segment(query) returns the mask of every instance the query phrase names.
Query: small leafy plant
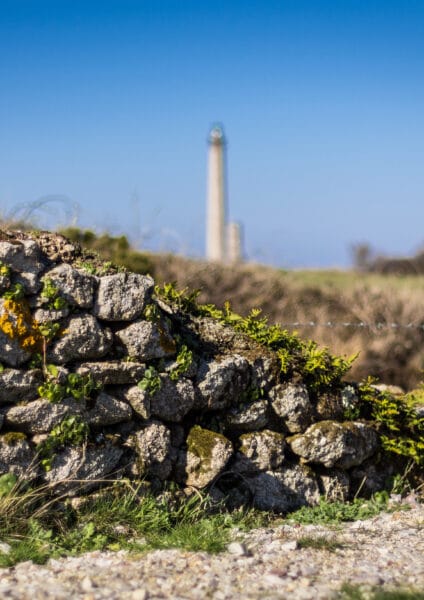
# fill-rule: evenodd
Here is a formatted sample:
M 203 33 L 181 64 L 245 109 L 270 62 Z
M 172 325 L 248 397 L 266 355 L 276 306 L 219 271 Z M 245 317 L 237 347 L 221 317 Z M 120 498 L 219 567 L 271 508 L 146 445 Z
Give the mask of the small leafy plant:
M 41 292 L 41 297 L 48 300 L 48 308 L 56 310 L 60 310 L 64 309 L 68 307 L 68 303 L 64 298 L 59 295 L 60 293 L 58 287 L 54 285 L 53 281 L 49 278 L 45 278 L 43 281 L 43 288 Z
M 178 354 L 176 358 L 176 365 L 170 373 L 170 378 L 174 381 L 176 381 L 189 370 L 192 364 L 193 360 L 193 353 L 186 345 L 182 345 Z
M 89 430 L 88 426 L 78 415 L 66 417 L 55 427 L 51 430 L 47 438 L 38 445 L 37 449 L 41 464 L 46 471 L 50 471 L 52 467 L 52 461 L 57 448 L 69 445 L 81 445 L 87 441 Z
M 145 370 L 144 377 L 137 383 L 138 387 L 145 391 L 150 395 L 153 395 L 161 389 L 162 381 L 161 383 L 160 375 L 156 369 L 152 365 Z
M 10 273 L 10 268 L 5 264 L 1 261 L 0 262 L 0 277 L 9 277 Z
M 396 397 L 385 391 L 377 391 L 373 386 L 374 382 L 373 378 L 368 378 L 359 387 L 361 406 L 361 417 L 370 418 L 380 424 L 380 437 L 382 445 L 385 450 L 411 459 L 419 465 L 424 465 L 424 418 L 418 414 L 414 408 L 402 397 Z
M 17 301 L 21 300 L 24 296 L 25 294 L 23 285 L 19 283 L 14 283 L 8 290 L 3 293 L 3 298 L 7 299 L 8 300 Z
M 46 399 L 53 403 L 57 403 L 61 401 L 66 397 L 71 396 L 77 400 L 83 400 L 91 397 L 101 389 L 101 385 L 95 382 L 90 374 L 86 375 L 81 375 L 77 373 L 68 373 L 65 383 L 59 383 L 58 378 L 58 368 L 52 364 L 47 364 L 46 369 L 48 374 L 48 378 L 43 384 L 38 387 L 38 392 L 41 397 Z

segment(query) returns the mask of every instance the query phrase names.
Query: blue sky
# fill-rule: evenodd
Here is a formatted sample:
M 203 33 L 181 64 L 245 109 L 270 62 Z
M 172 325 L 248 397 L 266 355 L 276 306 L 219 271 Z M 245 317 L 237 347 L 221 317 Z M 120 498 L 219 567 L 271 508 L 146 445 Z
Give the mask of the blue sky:
M 206 182 L 207 134 L 212 122 L 222 122 L 228 139 L 229 216 L 244 223 L 246 255 L 251 259 L 284 267 L 349 265 L 349 245 L 363 240 L 387 254 L 409 254 L 424 245 L 424 4 L 421 0 L 233 0 L 101 0 L 0 0 L 0 211 L 7 215 L 18 205 L 52 195 L 65 196 L 78 205 L 80 226 L 128 234 L 148 248 L 179 251 L 196 256 L 203 255 Z M 41 224 L 69 219 L 59 203 L 47 204 L 54 216 L 39 215 Z

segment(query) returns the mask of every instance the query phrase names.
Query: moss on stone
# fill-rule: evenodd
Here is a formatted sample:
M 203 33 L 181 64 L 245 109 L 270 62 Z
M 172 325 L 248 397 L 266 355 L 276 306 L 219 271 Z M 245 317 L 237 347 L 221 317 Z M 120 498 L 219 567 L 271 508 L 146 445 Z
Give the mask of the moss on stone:
M 0 443 L 4 443 L 4 444 L 12 446 L 16 444 L 17 442 L 22 441 L 27 439 L 25 434 L 21 432 L 9 432 L 0 436 Z
M 225 436 L 221 434 L 201 427 L 195 424 L 191 429 L 187 438 L 187 443 L 188 451 L 190 452 L 199 458 L 201 462 L 200 470 L 203 471 L 207 470 L 212 460 L 214 448 L 219 441 L 223 442 L 224 444 L 228 444 L 229 442 Z

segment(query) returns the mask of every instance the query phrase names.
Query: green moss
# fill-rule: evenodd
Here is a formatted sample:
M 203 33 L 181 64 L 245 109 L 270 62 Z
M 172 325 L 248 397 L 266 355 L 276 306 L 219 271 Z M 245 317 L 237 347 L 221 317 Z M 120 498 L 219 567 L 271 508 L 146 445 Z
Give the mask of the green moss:
M 25 434 L 21 432 L 9 432 L 0 436 L 0 443 L 4 443 L 12 446 L 16 444 L 17 442 L 22 441 L 27 439 Z
M 261 316 L 261 310 L 254 308 L 247 317 L 243 317 L 233 312 L 228 301 L 222 311 L 211 304 L 203 305 L 197 303 L 198 291 L 187 294 L 183 291 L 178 291 L 173 283 L 155 287 L 155 294 L 180 311 L 203 317 L 210 317 L 222 323 L 247 336 L 261 346 L 277 354 L 280 364 L 280 371 L 287 379 L 296 374 L 300 374 L 310 390 L 317 393 L 322 390 L 337 389 L 342 387 L 342 379 L 349 369 L 356 356 L 348 358 L 334 356 L 325 348 L 319 348 L 314 341 L 303 341 L 295 334 L 290 333 L 278 325 L 269 325 L 267 318 Z
M 225 436 L 221 434 L 201 427 L 195 424 L 191 429 L 187 438 L 187 445 L 188 451 L 199 457 L 201 462 L 200 471 L 203 472 L 208 470 L 213 454 L 214 448 L 219 441 L 221 441 L 228 445 L 229 442 Z

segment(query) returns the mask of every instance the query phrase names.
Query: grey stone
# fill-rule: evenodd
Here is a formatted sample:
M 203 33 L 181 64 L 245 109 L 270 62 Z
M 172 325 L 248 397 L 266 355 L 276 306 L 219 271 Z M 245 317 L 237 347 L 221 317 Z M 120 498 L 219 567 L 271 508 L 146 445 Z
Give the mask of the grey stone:
M 172 452 L 171 439 L 171 430 L 158 421 L 152 421 L 148 423 L 140 430 L 134 434 L 136 450 L 141 468 L 141 474 L 152 475 L 161 480 L 165 480 L 170 475 L 172 468 L 172 463 L 171 456 Z
M 198 488 L 202 488 L 211 483 L 224 468 L 233 454 L 233 447 L 230 441 L 221 434 L 202 428 L 198 426 L 194 426 L 190 431 L 187 440 L 186 472 L 187 476 L 186 481 L 186 485 Z
M 233 355 L 225 358 L 220 361 L 204 361 L 200 366 L 197 377 L 197 390 L 195 408 L 202 409 L 220 410 L 234 404 L 249 389 L 250 383 L 250 376 L 249 363 L 244 357 L 237 355 Z
M 132 273 L 117 273 L 117 274 L 105 276 L 100 278 L 94 306 L 93 312 L 98 318 L 110 321 L 130 321 L 140 316 L 147 302 L 149 301 L 151 292 L 155 283 L 151 277 Z
M 70 446 L 59 452 L 54 457 L 52 463 L 51 470 L 44 474 L 44 478 L 46 482 L 53 485 L 55 493 L 73 495 L 99 486 L 114 470 L 118 465 L 123 453 L 122 449 L 109 443 L 99 446 L 89 446 L 85 447 Z
M 258 400 L 238 408 L 231 408 L 226 416 L 226 423 L 229 428 L 244 431 L 252 431 L 266 427 L 268 420 L 268 402 L 265 400 Z
M 23 286 L 25 294 L 36 294 L 41 289 L 42 285 L 38 275 L 36 273 L 26 272 L 22 272 L 12 275 L 12 284 L 20 284 Z
M 42 323 L 55 322 L 59 321 L 69 316 L 70 312 L 69 308 L 65 307 L 64 309 L 58 310 L 46 308 L 39 308 L 33 312 L 33 316 L 34 320 L 38 323 Z
M 176 351 L 176 345 L 166 328 L 158 324 L 147 321 L 139 320 L 114 333 L 117 339 L 130 357 L 134 358 L 141 361 L 146 361 L 165 357 L 175 355 Z
M 137 383 L 144 375 L 145 369 L 145 365 L 141 363 L 129 362 L 114 360 L 116 361 L 87 362 L 80 364 L 76 370 L 77 373 L 83 375 L 90 375 L 95 382 L 104 385 L 119 385 Z
M 20 274 L 23 273 L 30 273 L 34 275 L 38 274 L 44 269 L 44 265 L 41 260 L 40 248 L 36 242 L 32 240 L 20 240 L 22 241 L 6 242 L 0 242 L 0 260 L 14 271 Z
M 308 468 L 298 465 L 291 465 L 286 467 L 282 467 L 280 471 L 271 471 L 260 473 L 256 477 L 248 479 L 247 481 L 253 496 L 253 502 L 254 506 L 261 510 L 270 510 L 284 513 L 296 510 L 302 506 L 313 505 L 318 503 L 320 498 L 318 483 L 315 475 Z
M 152 416 L 156 417 L 163 420 L 173 422 L 181 422 L 183 418 L 190 410 L 193 406 L 194 402 L 194 390 L 192 382 L 185 379 L 181 379 L 175 382 L 165 375 L 160 375 L 161 385 L 160 389 L 152 395 L 145 391 L 143 393 L 150 396 L 150 409 Z
M 1 295 L 9 288 L 11 283 L 10 278 L 9 276 L 0 274 L 0 295 Z
M 252 387 L 267 391 L 276 383 L 280 370 L 278 360 L 276 356 L 270 354 L 270 356 L 260 356 L 251 361 L 251 383 Z
M 271 404 L 276 414 L 283 418 L 288 430 L 292 433 L 304 431 L 313 421 L 313 407 L 309 399 L 308 391 L 305 385 L 297 385 L 291 384 L 280 384 L 271 389 L 269 393 L 271 400 Z
M 70 305 L 82 308 L 89 308 L 93 305 L 94 299 L 94 293 L 96 281 L 95 277 L 73 267 L 65 262 L 44 273 L 42 280 L 51 280 L 53 285 L 58 289 L 59 295 L 67 301 Z
M 11 473 L 19 479 L 30 480 L 34 479 L 37 475 L 38 468 L 34 452 L 31 448 L 27 440 L 21 435 L 14 433 L 0 435 L 0 475 L 7 473 Z
M 301 457 L 307 462 L 321 464 L 328 468 L 335 467 L 346 469 L 360 464 L 374 453 L 378 446 L 378 437 L 376 432 L 368 425 L 358 422 L 347 422 L 341 423 L 333 421 L 322 421 L 313 425 L 302 435 L 295 435 L 288 439 L 293 452 Z
M 71 398 L 66 398 L 58 403 L 52 403 L 45 399 L 36 400 L 25 405 L 14 406 L 8 409 L 4 410 L 5 422 L 9 428 L 17 429 L 26 433 L 33 434 L 46 433 L 61 422 L 64 417 L 82 414 L 85 408 L 85 403 Z
M 62 364 L 76 360 L 94 359 L 103 357 L 111 349 L 113 337 L 111 331 L 107 328 L 103 328 L 93 316 L 88 314 L 71 316 L 65 325 L 62 333 L 57 340 L 53 341 L 52 346 L 48 352 L 48 360 Z
M 0 298 L 0 317 L 2 320 L 2 326 L 0 329 L 0 362 L 12 367 L 17 367 L 26 362 L 31 357 L 31 352 L 23 347 L 23 340 L 19 332 L 19 321 L 23 315 L 17 315 L 13 309 L 4 298 Z M 33 323 L 25 323 L 25 327 L 28 326 L 28 332 Z
M 102 391 L 97 397 L 95 401 L 95 406 L 84 415 L 84 420 L 91 426 L 96 427 L 112 425 L 131 420 L 132 416 L 132 409 L 127 403 L 117 399 Z
M 21 401 L 33 400 L 38 397 L 37 388 L 43 381 L 42 371 L 37 369 L 28 370 L 6 369 L 0 373 L 0 404 L 14 403 Z
M 150 404 L 150 394 L 148 394 L 138 386 L 132 386 L 124 393 L 125 397 L 128 401 L 135 413 L 143 419 L 149 419 L 151 415 Z
M 244 471 L 271 471 L 279 469 L 285 459 L 284 450 L 285 452 L 285 443 L 283 434 L 268 430 L 243 434 L 240 438 L 239 456 L 241 460 L 241 469 L 245 465 Z

